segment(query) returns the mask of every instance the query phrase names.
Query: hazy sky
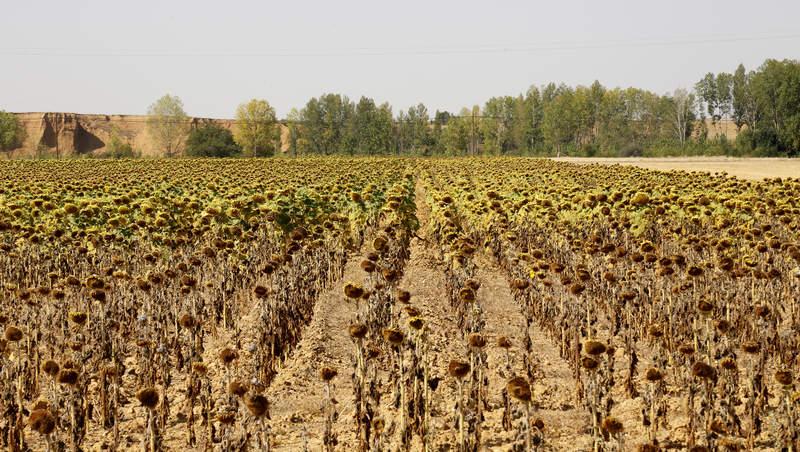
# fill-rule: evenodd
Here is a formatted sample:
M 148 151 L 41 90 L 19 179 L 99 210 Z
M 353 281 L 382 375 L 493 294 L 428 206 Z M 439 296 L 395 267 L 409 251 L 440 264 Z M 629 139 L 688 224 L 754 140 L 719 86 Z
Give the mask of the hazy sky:
M 293 107 L 302 107 L 309 98 L 327 92 L 343 93 L 357 100 L 361 94 L 392 103 L 396 111 L 423 101 L 431 112 L 437 109 L 456 110 L 497 95 L 518 94 L 533 85 L 553 81 L 588 85 L 596 78 L 609 87 L 636 86 L 663 93 L 678 87 L 689 87 L 706 72 L 733 71 L 740 62 L 753 69 L 767 58 L 800 58 L 800 0 L 656 1 L 632 0 L 488 1 L 362 1 L 340 0 L 313 1 L 101 0 L 0 0 L 0 108 L 9 111 L 54 111 L 143 114 L 151 102 L 167 92 L 182 97 L 188 115 L 230 118 L 239 103 L 254 97 L 266 98 L 282 117 Z

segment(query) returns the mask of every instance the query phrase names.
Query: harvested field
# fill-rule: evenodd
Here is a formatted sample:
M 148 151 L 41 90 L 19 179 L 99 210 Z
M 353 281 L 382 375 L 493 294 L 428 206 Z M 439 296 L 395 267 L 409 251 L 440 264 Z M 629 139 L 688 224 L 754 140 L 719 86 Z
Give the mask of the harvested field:
M 577 158 L 558 158 L 553 160 L 582 164 L 598 163 L 608 165 L 626 165 L 665 171 L 671 170 L 692 171 L 700 171 L 709 173 L 724 172 L 735 177 L 753 180 L 778 177 L 787 178 L 793 178 L 800 177 L 800 159 L 778 158 L 739 158 L 717 157 L 655 158 Z

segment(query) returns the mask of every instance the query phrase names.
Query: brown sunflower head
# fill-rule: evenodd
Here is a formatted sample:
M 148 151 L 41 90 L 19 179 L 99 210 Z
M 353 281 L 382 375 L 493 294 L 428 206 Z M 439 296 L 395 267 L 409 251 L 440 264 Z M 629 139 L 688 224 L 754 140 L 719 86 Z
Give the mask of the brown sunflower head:
M 396 329 L 392 328 L 385 328 L 382 333 L 385 340 L 394 346 L 398 346 L 402 344 L 404 339 L 404 336 L 402 332 Z
M 32 411 L 28 419 L 28 424 L 31 429 L 42 435 L 49 435 L 56 429 L 56 419 L 48 409 L 44 408 L 40 408 Z
M 499 336 L 497 340 L 497 345 L 502 348 L 507 349 L 511 348 L 512 344 L 509 338 L 505 336 Z
M 88 318 L 88 317 L 87 313 L 83 312 L 76 312 L 74 311 L 69 313 L 69 319 L 75 324 L 79 326 L 83 326 L 86 322 Z
M 338 375 L 338 371 L 336 369 L 329 367 L 326 366 L 321 369 L 319 373 L 320 377 L 323 381 L 328 382 L 330 381 Z
M 774 377 L 777 382 L 782 385 L 786 387 L 790 386 L 793 381 L 793 376 L 791 372 L 787 370 L 780 370 L 775 372 Z
M 715 369 L 711 366 L 701 361 L 698 361 L 693 364 L 692 369 L 692 373 L 695 377 L 705 379 L 714 379 L 716 373 Z
M 61 384 L 69 386 L 73 386 L 77 383 L 79 376 L 78 372 L 76 370 L 62 366 L 63 368 L 59 372 L 57 376 L 57 382 Z
M 599 366 L 599 362 L 596 360 L 590 357 L 582 357 L 581 360 L 581 366 L 585 369 L 589 371 L 593 371 L 597 369 Z
M 266 397 L 260 394 L 255 394 L 257 395 L 252 395 L 245 398 L 245 403 L 248 409 L 253 416 L 257 417 L 261 417 L 265 415 L 268 411 L 269 405 L 268 401 Z
M 355 300 L 361 298 L 364 293 L 363 287 L 354 283 L 346 283 L 344 287 L 344 294 L 349 298 Z
M 7 341 L 12 342 L 18 342 L 22 340 L 23 334 L 22 330 L 15 326 L 6 327 L 4 336 Z
M 468 343 L 471 348 L 482 348 L 486 345 L 486 341 L 485 337 L 477 333 L 471 333 L 468 338 Z
M 463 379 L 470 371 L 470 367 L 469 363 L 463 361 L 457 360 L 451 360 L 448 366 L 448 373 L 453 377 L 459 379 Z
M 584 351 L 589 355 L 595 356 L 600 355 L 606 352 L 607 348 L 602 342 L 591 340 L 584 342 Z
M 221 350 L 219 355 L 220 359 L 225 365 L 229 365 L 234 361 L 239 358 L 239 352 L 231 348 L 227 347 Z
M 611 435 L 616 435 L 620 433 L 625 429 L 621 421 L 616 418 L 611 416 L 606 416 L 608 417 L 604 418 L 601 426 L 603 430 L 607 432 Z
M 136 397 L 140 404 L 145 407 L 149 409 L 153 409 L 158 405 L 160 397 L 157 389 L 151 387 L 141 389 L 136 393 Z
M 401 289 L 397 289 L 396 294 L 397 300 L 402 303 L 404 304 L 408 304 L 410 302 L 411 296 L 410 292 L 406 290 Z
M 527 380 L 522 377 L 517 376 L 509 380 L 506 387 L 509 394 L 514 398 L 520 401 L 525 402 L 529 402 L 532 396 L 530 386 Z
M 664 377 L 663 372 L 653 367 L 647 369 L 645 374 L 645 378 L 648 382 L 655 383 L 662 381 Z
M 243 397 L 248 391 L 248 384 L 239 380 L 234 380 L 229 383 L 228 388 L 229 393 L 238 397 Z
M 350 336 L 355 339 L 363 339 L 368 334 L 368 329 L 366 325 L 359 323 L 355 323 L 357 324 L 352 324 L 348 327 L 348 331 Z
M 42 368 L 43 372 L 51 377 L 55 377 L 59 373 L 60 367 L 56 361 L 52 360 L 48 360 L 43 363 Z

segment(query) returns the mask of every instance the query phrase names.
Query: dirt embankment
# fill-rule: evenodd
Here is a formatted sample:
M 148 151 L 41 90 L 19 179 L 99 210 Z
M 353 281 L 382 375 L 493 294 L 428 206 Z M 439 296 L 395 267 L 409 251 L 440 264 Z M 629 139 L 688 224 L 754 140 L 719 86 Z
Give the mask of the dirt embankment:
M 73 157 L 85 155 L 99 155 L 106 151 L 108 144 L 114 136 L 131 145 L 134 151 L 146 157 L 159 157 L 163 152 L 147 131 L 147 116 L 137 115 L 116 115 L 57 113 L 15 113 L 25 130 L 25 139 L 21 147 L 10 152 L 8 157 L 13 158 L 45 157 L 56 158 Z M 235 132 L 236 124 L 235 120 L 229 119 L 189 118 L 190 127 L 194 128 L 204 124 L 215 123 Z M 282 142 L 287 142 L 288 138 L 282 125 Z M 282 143 L 282 148 L 286 149 L 286 145 Z

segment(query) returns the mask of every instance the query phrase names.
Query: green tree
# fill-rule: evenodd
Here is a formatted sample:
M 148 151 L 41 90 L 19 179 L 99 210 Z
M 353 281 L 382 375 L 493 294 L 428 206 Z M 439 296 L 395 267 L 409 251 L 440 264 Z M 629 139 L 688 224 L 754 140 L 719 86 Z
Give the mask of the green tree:
M 468 126 L 469 136 L 468 155 L 478 155 L 480 147 L 480 130 L 482 121 L 480 107 L 479 105 L 473 105 L 471 111 L 468 111 L 466 119 Z
M 662 97 L 654 93 L 645 90 L 634 88 L 629 88 L 623 91 L 623 96 L 626 108 L 626 114 L 629 126 L 631 144 L 643 147 L 656 143 L 665 137 L 671 137 L 670 123 L 667 119 L 668 110 L 664 106 Z
M 408 141 L 406 146 L 412 153 L 423 154 L 427 154 L 430 148 L 433 144 L 429 125 L 430 119 L 427 108 L 422 103 L 409 108 L 406 117 L 405 115 L 408 134 Z M 404 124 L 401 120 L 400 124 Z
M 664 99 L 667 103 L 666 108 L 669 112 L 676 137 L 681 146 L 685 146 L 686 140 L 691 136 L 691 125 L 694 119 L 694 111 L 695 98 L 693 94 L 684 89 L 676 89 L 672 97 L 665 97 Z
M 737 138 L 737 144 L 749 151 L 755 150 L 760 154 L 782 154 L 795 155 L 800 153 L 800 62 L 791 60 L 766 60 L 758 69 L 747 76 L 748 99 L 752 98 L 752 103 L 744 109 L 748 114 L 746 122 L 748 126 Z
M 722 119 L 727 119 L 731 114 L 733 109 L 732 106 L 732 88 L 734 75 L 723 72 L 716 75 L 716 88 L 717 92 L 716 96 L 717 102 L 717 116 Z
M 109 142 L 106 144 L 106 148 L 102 156 L 108 158 L 113 158 L 117 159 L 124 158 L 131 158 L 138 157 L 132 146 L 128 140 L 123 139 L 119 130 L 117 127 L 113 127 L 111 131 Z
M 615 151 L 624 151 L 628 154 L 639 154 L 641 147 L 634 142 L 628 105 L 626 101 L 625 92 L 618 88 L 605 91 L 598 113 L 598 125 L 597 142 L 601 151 L 611 155 Z
M 450 120 L 451 114 L 446 111 L 441 111 L 437 110 L 434 115 L 430 138 L 431 143 L 430 150 L 431 154 L 443 154 L 446 149 L 445 143 L 443 137 L 445 128 Z
M 362 97 L 356 105 L 354 114 L 348 128 L 349 134 L 353 139 L 352 147 L 347 151 L 354 153 L 370 155 L 388 153 L 393 149 L 393 116 L 388 102 L 377 106 L 372 98 Z
M 592 89 L 584 86 L 578 86 L 574 89 L 573 106 L 576 121 L 575 136 L 575 146 L 584 149 L 591 149 L 592 147 L 595 134 L 595 128 L 597 111 L 597 107 Z
M 495 97 L 488 100 L 484 106 L 480 123 L 480 130 L 485 152 L 498 155 L 504 154 L 512 150 L 513 142 L 512 132 L 514 124 L 515 108 L 514 104 L 515 100 L 510 96 Z
M 752 129 L 755 124 L 756 108 L 755 102 L 750 84 L 750 79 L 751 75 L 747 74 L 744 65 L 740 64 L 737 68 L 733 76 L 732 83 L 731 96 L 732 118 L 739 131 L 745 124 Z
M 254 99 L 239 105 L 236 112 L 237 125 L 235 139 L 247 155 L 254 157 L 273 156 L 276 150 L 277 121 L 275 111 L 266 100 Z
M 347 97 L 336 94 L 324 94 L 318 98 L 312 98 L 301 111 L 300 115 L 303 126 L 301 130 L 299 142 L 300 148 L 307 152 L 327 155 L 339 152 L 352 152 L 353 140 L 349 128 L 356 110 L 353 104 Z
M 560 156 L 570 145 L 575 143 L 580 121 L 579 113 L 576 108 L 575 90 L 564 86 L 558 88 L 558 92 L 545 106 L 542 126 L 543 134 L 548 145 L 556 150 L 556 156 Z
M 188 156 L 199 157 L 232 157 L 241 154 L 241 148 L 235 141 L 232 132 L 228 129 L 212 122 L 207 122 L 195 128 L 191 131 L 187 140 L 186 152 Z
M 443 149 L 447 154 L 454 155 L 466 155 L 469 151 L 471 136 L 471 111 L 464 107 L 460 112 L 458 116 L 449 116 L 443 128 L 441 141 Z
M 589 109 L 588 120 L 587 122 L 591 128 L 591 133 L 592 137 L 596 136 L 598 132 L 600 111 L 601 111 L 607 89 L 596 79 L 589 88 L 588 97 L 588 103 Z
M 8 151 L 22 146 L 25 139 L 25 130 L 18 118 L 13 114 L 0 110 L 0 151 Z
M 302 136 L 302 113 L 295 108 L 292 109 L 287 116 L 288 140 L 288 151 L 292 157 L 297 157 L 299 148 L 303 147 Z
M 513 122 L 512 137 L 514 149 L 528 152 L 540 149 L 543 145 L 542 125 L 543 113 L 543 107 L 541 93 L 537 87 L 531 86 L 524 96 L 520 95 L 515 100 L 515 110 Z
M 148 108 L 147 128 L 156 145 L 163 151 L 165 156 L 172 157 L 180 153 L 190 128 L 189 119 L 184 110 L 182 101 L 179 97 L 168 94 L 159 99 Z
M 398 114 L 396 120 L 396 125 L 394 130 L 397 154 L 400 155 L 404 154 L 413 147 L 412 143 L 413 139 L 412 126 L 406 113 L 402 109 Z
M 550 82 L 542 88 L 541 93 L 541 97 L 542 101 L 545 106 L 551 102 L 563 91 L 567 89 L 566 85 L 562 84 L 557 86 L 554 82 Z
M 695 91 L 697 94 L 701 109 L 705 111 L 711 118 L 713 124 L 719 119 L 717 116 L 718 98 L 717 97 L 718 93 L 716 79 L 715 75 L 712 73 L 707 73 L 702 79 L 695 84 Z

